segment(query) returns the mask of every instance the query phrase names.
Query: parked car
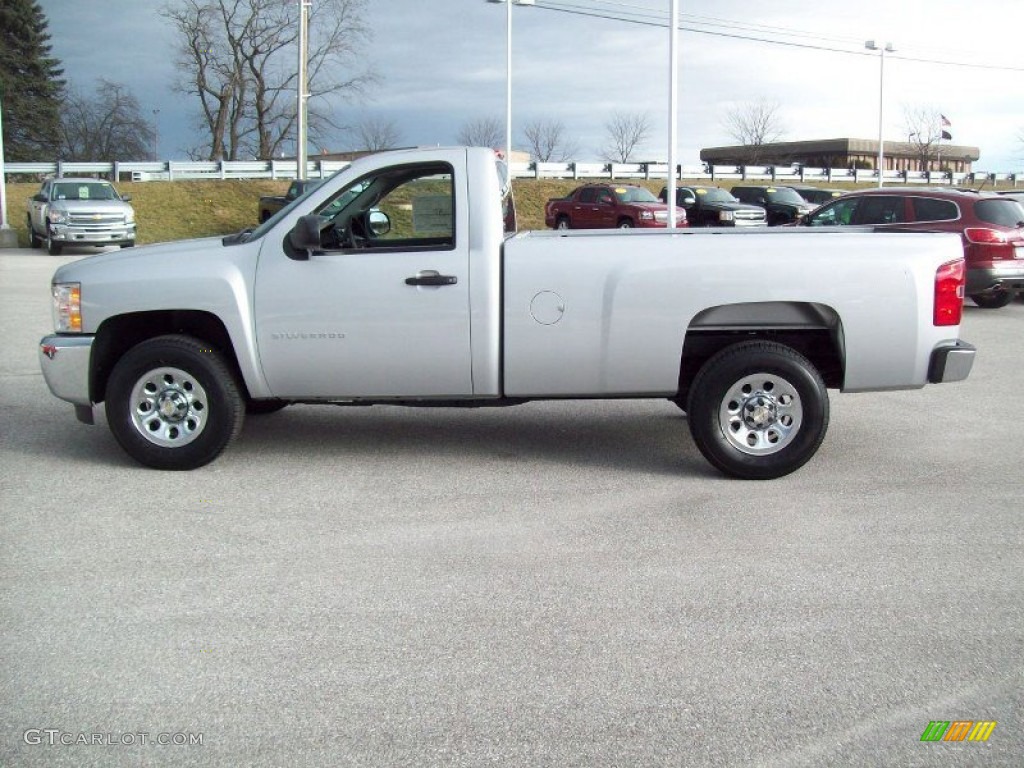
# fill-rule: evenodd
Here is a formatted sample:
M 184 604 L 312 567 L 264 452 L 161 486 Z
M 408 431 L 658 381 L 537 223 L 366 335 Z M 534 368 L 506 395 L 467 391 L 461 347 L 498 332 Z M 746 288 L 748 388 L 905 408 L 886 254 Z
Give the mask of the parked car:
M 807 201 L 815 205 L 823 205 L 844 194 L 844 190 L 820 188 L 812 186 L 796 185 L 791 185 L 790 188 L 794 189 L 802 197 Z
M 728 227 L 758 226 L 766 224 L 766 213 L 764 208 L 743 203 L 724 189 L 717 187 L 676 187 L 676 205 L 686 211 L 688 226 L 699 227 L 719 226 Z M 663 187 L 659 195 L 659 200 L 667 203 L 667 187 Z
M 880 231 L 924 231 L 955 232 L 961 235 L 967 268 L 966 293 L 976 305 L 986 308 L 998 308 L 1009 304 L 1024 287 L 1024 206 L 1008 196 L 962 190 L 926 188 L 884 188 L 852 192 L 819 209 L 805 219 L 801 224 L 812 227 L 843 225 L 871 225 Z
M 86 246 L 118 245 L 123 248 L 135 246 L 136 232 L 135 212 L 130 204 L 131 196 L 121 196 L 110 182 L 91 178 L 57 178 L 44 181 L 39 191 L 28 202 L 27 225 L 31 248 L 38 248 L 45 245 L 50 255 L 59 255 L 65 245 Z
M 795 222 L 813 210 L 816 206 L 808 202 L 793 189 L 786 186 L 761 186 L 739 185 L 732 188 L 731 193 L 742 202 L 763 207 L 766 211 L 768 226 L 776 226 Z
M 545 226 L 560 230 L 577 229 L 632 228 L 666 227 L 668 219 L 667 206 L 661 202 L 646 188 L 632 185 L 600 184 L 588 184 L 578 188 L 568 197 L 549 200 L 545 206 Z M 686 213 L 681 207 L 677 211 L 676 226 L 686 226 Z
M 284 196 L 261 196 L 259 200 L 259 219 L 261 223 L 266 221 L 274 214 L 306 192 L 322 183 L 322 179 L 313 179 L 303 180 L 297 179 L 292 181 Z

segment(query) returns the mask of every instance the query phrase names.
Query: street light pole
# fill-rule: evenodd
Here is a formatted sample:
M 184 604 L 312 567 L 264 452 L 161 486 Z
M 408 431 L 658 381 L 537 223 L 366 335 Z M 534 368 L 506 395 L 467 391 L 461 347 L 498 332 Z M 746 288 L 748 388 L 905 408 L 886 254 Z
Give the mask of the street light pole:
M 299 21 L 298 52 L 297 116 L 297 133 L 296 146 L 297 172 L 296 179 L 305 180 L 307 176 L 307 116 L 308 84 L 308 16 L 312 0 L 298 0 L 300 14 Z
M 3 89 L 0 87 L 0 248 L 10 248 L 17 247 L 17 238 L 15 232 L 9 225 L 7 216 L 6 185 L 2 124 L 2 105 Z
M 676 229 L 676 146 L 677 142 L 678 74 L 677 28 L 679 11 L 679 0 L 671 0 L 669 57 L 670 61 L 669 93 L 669 122 L 668 175 L 666 189 L 666 201 L 668 208 L 667 212 L 668 218 L 667 225 L 669 229 Z
M 869 40 L 864 43 L 867 50 L 878 50 L 880 54 L 879 116 L 878 151 L 877 171 L 878 175 L 878 186 L 883 187 L 884 153 L 883 130 L 884 102 L 884 70 L 885 54 L 895 52 L 892 43 L 887 43 L 883 46 L 877 45 L 874 40 Z
M 535 0 L 486 0 L 491 4 L 506 4 L 506 120 L 505 143 L 505 163 L 511 165 L 512 138 L 512 5 L 531 6 L 535 4 Z

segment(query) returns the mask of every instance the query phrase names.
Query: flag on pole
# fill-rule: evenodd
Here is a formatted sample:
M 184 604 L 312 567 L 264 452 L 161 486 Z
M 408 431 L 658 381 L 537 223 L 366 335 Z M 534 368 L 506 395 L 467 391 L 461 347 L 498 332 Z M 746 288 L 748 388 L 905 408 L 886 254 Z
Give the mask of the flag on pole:
M 946 116 L 940 113 L 941 123 L 942 127 L 951 127 L 951 123 Z
M 943 130 L 941 133 L 941 138 L 945 140 L 951 140 L 952 138 L 951 133 L 947 131 Z

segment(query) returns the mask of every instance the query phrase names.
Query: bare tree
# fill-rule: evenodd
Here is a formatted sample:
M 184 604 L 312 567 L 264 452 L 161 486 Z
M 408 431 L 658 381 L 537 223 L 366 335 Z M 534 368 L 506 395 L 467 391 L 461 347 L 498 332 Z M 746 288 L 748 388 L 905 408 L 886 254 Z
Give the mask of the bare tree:
M 650 118 L 648 113 L 632 113 L 614 112 L 609 120 L 605 125 L 609 143 L 600 151 L 606 159 L 612 162 L 627 163 L 638 145 L 647 139 L 650 133 Z
M 733 107 L 728 110 L 722 120 L 722 124 L 727 133 L 739 144 L 747 148 L 744 154 L 747 164 L 758 165 L 764 156 L 761 146 L 777 141 L 785 134 L 779 114 L 780 107 L 778 103 L 762 99 L 757 101 Z
M 75 90 L 70 91 L 62 108 L 61 121 L 62 156 L 70 161 L 108 161 L 120 158 L 131 159 L 147 159 L 152 157 L 157 133 L 153 125 L 143 117 L 138 100 L 125 85 L 100 78 L 93 95 L 89 96 Z
M 550 119 L 537 119 L 529 122 L 523 127 L 523 135 L 528 149 L 535 160 L 539 162 L 564 161 L 571 159 L 578 151 L 578 143 L 565 138 L 565 126 L 561 121 Z
M 168 0 L 161 13 L 178 32 L 178 91 L 195 95 L 200 105 L 199 120 L 210 159 L 236 159 L 244 153 L 263 158 L 273 157 L 295 138 L 297 115 L 295 100 L 297 77 L 295 54 L 298 34 L 297 7 L 294 0 Z M 361 95 L 374 76 L 368 72 L 350 73 L 360 47 L 371 35 L 362 20 L 367 0 L 317 0 L 309 13 L 308 102 L 308 133 L 311 140 L 321 139 L 329 128 L 336 126 L 322 107 L 326 96 Z
M 457 142 L 462 145 L 495 148 L 504 147 L 505 129 L 501 120 L 493 117 L 488 118 L 479 118 L 468 121 L 462 125 L 457 135 Z
M 918 161 L 918 170 L 923 171 L 929 170 L 933 159 L 939 160 L 938 151 L 944 134 L 950 136 L 944 132 L 942 115 L 935 108 L 904 105 L 903 109 L 907 142 Z
M 366 117 L 358 122 L 351 130 L 359 144 L 358 149 L 364 149 L 375 152 L 397 148 L 401 140 L 401 132 L 393 120 L 379 117 Z

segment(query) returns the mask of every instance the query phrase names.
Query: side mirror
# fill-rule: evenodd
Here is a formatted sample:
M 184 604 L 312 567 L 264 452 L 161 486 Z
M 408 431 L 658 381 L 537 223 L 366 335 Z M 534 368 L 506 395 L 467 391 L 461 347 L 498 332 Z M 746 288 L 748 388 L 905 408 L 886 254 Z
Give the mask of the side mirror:
M 322 221 L 321 217 L 314 214 L 302 216 L 288 234 L 288 241 L 296 253 L 293 257 L 299 260 L 307 260 L 312 253 L 322 248 L 320 230 Z
M 48 202 L 48 196 L 42 193 L 38 193 L 31 198 L 33 201 L 43 203 Z
M 681 204 L 684 206 L 691 206 L 696 204 L 696 199 L 691 196 L 687 196 L 682 199 Z
M 372 209 L 367 216 L 368 231 L 375 237 L 380 237 L 389 233 L 391 229 L 391 221 L 387 214 L 382 211 L 376 209 Z
M 129 202 L 133 199 L 131 195 L 121 195 L 120 198 L 123 202 Z

